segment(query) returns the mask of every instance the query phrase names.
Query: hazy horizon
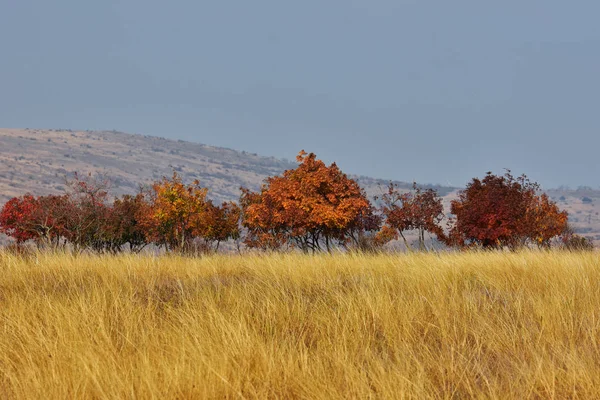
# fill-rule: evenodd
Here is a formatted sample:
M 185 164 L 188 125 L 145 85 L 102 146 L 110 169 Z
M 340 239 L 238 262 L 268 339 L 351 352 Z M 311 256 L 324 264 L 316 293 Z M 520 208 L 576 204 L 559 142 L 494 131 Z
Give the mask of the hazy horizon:
M 473 1 L 439 2 L 393 1 L 389 0 L 305 2 L 286 4 L 272 0 L 217 2 L 174 1 L 169 3 L 134 0 L 85 3 L 73 0 L 46 1 L 34 0 L 6 4 L 0 17 L 0 40 L 4 62 L 0 63 L 0 125 L 4 127 L 93 130 L 112 130 L 186 140 L 292 160 L 300 149 L 314 152 L 326 162 L 336 161 L 345 172 L 377 178 L 457 186 L 463 186 L 473 177 L 509 168 L 516 174 L 524 173 L 548 188 L 562 186 L 600 186 L 600 163 L 596 162 L 600 122 L 596 116 L 600 83 L 596 76 L 600 62 L 600 29 L 596 21 L 600 3 L 585 0 L 575 4 L 558 1 L 506 2 L 491 5 Z

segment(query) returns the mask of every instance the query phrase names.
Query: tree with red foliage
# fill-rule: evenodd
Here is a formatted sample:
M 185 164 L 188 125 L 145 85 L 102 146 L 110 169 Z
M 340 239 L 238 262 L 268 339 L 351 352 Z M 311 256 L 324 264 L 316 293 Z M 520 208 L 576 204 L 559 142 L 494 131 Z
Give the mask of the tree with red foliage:
M 388 232 L 382 228 L 382 216 L 378 213 L 376 208 L 369 202 L 368 207 L 361 211 L 357 217 L 347 226 L 347 235 L 352 245 L 352 249 L 364 252 L 376 252 L 381 250 L 385 244 L 394 239 L 393 235 L 390 237 Z
M 0 232 L 12 238 L 19 244 L 39 238 L 39 232 L 35 229 L 31 222 L 33 213 L 36 207 L 36 200 L 31 194 L 27 194 L 21 197 L 15 197 L 11 199 L 5 204 L 0 212 Z
M 482 180 L 474 178 L 451 204 L 451 211 L 454 217 L 446 242 L 452 245 L 463 247 L 480 246 L 484 248 L 497 248 L 508 247 L 514 250 L 530 242 L 544 246 L 554 237 L 563 231 L 567 218 L 566 212 L 560 212 L 554 203 L 544 195 L 538 196 L 539 185 L 529 180 L 525 175 L 514 178 L 509 171 L 503 176 L 496 176 L 489 172 Z
M 0 231 L 15 239 L 18 244 L 22 244 L 28 240 L 32 240 L 36 242 L 38 246 L 57 247 L 60 239 L 64 234 L 64 228 L 60 210 L 64 208 L 68 201 L 67 196 L 60 196 L 52 195 L 36 197 L 27 194 L 20 197 L 15 197 L 5 204 L 0 214 Z
M 123 246 L 128 245 L 132 252 L 139 252 L 148 244 L 142 223 L 140 219 L 149 206 L 144 195 L 141 193 L 135 196 L 127 195 L 115 199 L 108 213 L 105 236 L 106 248 L 112 252 L 119 252 L 123 250 Z
M 104 175 L 94 175 L 90 174 L 83 176 L 76 173 L 72 179 L 66 182 L 70 190 L 67 195 L 68 200 L 58 212 L 57 218 L 62 222 L 65 237 L 72 244 L 75 251 L 79 251 L 88 248 L 98 251 L 107 250 L 107 242 L 108 222 L 110 211 L 110 207 L 107 201 L 110 182 Z
M 361 231 L 375 229 L 372 218 L 372 206 L 357 182 L 347 177 L 334 163 L 328 167 L 312 153 L 301 151 L 297 157 L 299 165 L 296 169 L 284 171 L 283 175 L 268 178 L 258 194 L 242 188 L 241 204 L 243 225 L 248 231 L 246 242 L 247 246 L 265 249 L 277 249 L 287 244 L 305 251 L 331 250 L 335 245 L 346 246 L 357 240 L 357 233 Z
M 407 249 L 411 249 L 404 234 L 405 231 L 416 230 L 418 235 L 418 245 L 420 250 L 426 250 L 425 239 L 425 233 L 428 232 L 439 238 L 443 236 L 443 230 L 440 224 L 444 217 L 442 199 L 434 189 L 428 189 L 424 190 L 415 183 L 411 192 L 400 193 L 397 185 L 390 183 L 388 187 L 388 191 L 382 197 L 383 204 L 381 209 L 385 219 L 385 225 L 395 231 L 402 238 Z

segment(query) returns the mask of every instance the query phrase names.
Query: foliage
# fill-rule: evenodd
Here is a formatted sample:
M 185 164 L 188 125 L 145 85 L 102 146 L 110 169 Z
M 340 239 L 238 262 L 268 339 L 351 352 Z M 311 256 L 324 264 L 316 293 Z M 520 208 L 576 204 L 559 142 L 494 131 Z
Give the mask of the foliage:
M 16 197 L 11 199 L 4 205 L 0 214 L 0 231 L 16 240 L 17 243 L 21 243 L 31 239 L 37 239 L 39 235 L 32 225 L 32 217 L 36 206 L 36 200 L 31 194 L 27 194 L 21 197 Z
M 13 238 L 17 244 L 32 240 L 36 242 L 39 246 L 51 246 L 56 247 L 59 243 L 60 237 L 65 235 L 66 230 L 63 210 L 67 209 L 69 200 L 67 196 L 60 196 L 52 195 L 35 197 L 30 194 L 13 198 L 6 203 L 0 212 L 0 232 L 4 233 Z
M 69 189 L 67 196 L 68 200 L 58 212 L 57 216 L 63 223 L 64 230 L 63 235 L 73 246 L 76 251 L 88 248 L 93 250 L 100 251 L 106 250 L 109 239 L 107 236 L 110 211 L 110 206 L 108 202 L 108 195 L 109 181 L 106 177 L 99 175 L 94 176 L 90 174 L 83 176 L 75 174 L 73 179 L 67 182 Z
M 115 199 L 108 215 L 108 220 L 106 236 L 107 247 L 113 252 L 118 252 L 122 250 L 124 245 L 129 245 L 129 249 L 134 252 L 139 252 L 148 244 L 144 227 L 140 220 L 149 207 L 145 197 L 141 192 L 137 196 L 126 195 Z
M 220 243 L 232 239 L 237 239 L 240 235 L 239 227 L 240 209 L 236 204 L 231 202 L 216 206 L 207 197 L 208 189 L 201 187 L 197 180 L 187 186 L 175 171 L 171 178 L 164 178 L 152 186 L 152 191 L 146 203 L 140 206 L 137 212 L 140 222 L 140 227 L 145 233 L 147 240 L 158 245 L 163 245 L 169 250 L 180 252 L 193 252 L 199 250 L 218 250 Z
M 442 199 L 434 189 L 428 189 L 424 190 L 418 186 L 415 181 L 412 192 L 399 193 L 398 186 L 390 182 L 387 193 L 382 196 L 382 213 L 385 218 L 385 225 L 392 231 L 397 232 L 403 240 L 407 249 L 411 249 L 404 234 L 405 231 L 416 230 L 418 234 L 418 244 L 420 250 L 426 250 L 425 239 L 425 232 L 441 237 L 443 234 L 443 230 L 440 224 L 444 217 Z
M 242 189 L 239 205 L 230 201 L 216 206 L 207 196 L 208 190 L 197 181 L 186 185 L 177 173 L 154 183 L 150 189 L 134 196 L 128 195 L 109 201 L 109 180 L 103 175 L 76 175 L 66 183 L 69 189 L 65 195 L 34 196 L 29 194 L 9 200 L 0 211 L 0 232 L 14 239 L 17 246 L 32 240 L 40 247 L 57 248 L 68 245 L 75 251 L 119 252 L 125 249 L 138 252 L 151 243 L 171 251 L 191 253 L 201 251 L 217 251 L 224 241 L 235 240 L 239 249 L 240 239 L 250 248 L 273 250 L 296 248 L 305 252 L 330 251 L 336 248 L 378 251 L 391 240 L 402 238 L 409 249 L 406 232 L 415 230 L 418 235 L 418 248 L 426 251 L 425 234 L 430 234 L 449 246 L 516 249 L 523 246 L 547 248 L 561 240 L 563 249 L 585 249 L 591 247 L 591 241 L 573 234 L 567 228 L 567 215 L 545 194 L 538 194 L 539 186 L 523 175 L 515 179 L 509 171 L 501 177 L 489 173 L 482 179 L 474 178 L 451 204 L 452 217 L 445 232 L 440 225 L 445 217 L 441 198 L 433 188 L 424 189 L 413 182 L 413 191 L 401 192 L 398 186 L 391 183 L 381 199 L 381 208 L 375 208 L 356 181 L 347 177 L 335 163 L 328 166 L 313 154 L 302 151 L 297 157 L 298 167 L 267 179 L 259 192 Z
M 306 251 L 330 250 L 337 245 L 346 247 L 353 242 L 356 243 L 361 232 L 377 230 L 378 221 L 373 216 L 373 208 L 357 182 L 347 177 L 334 163 L 329 166 L 317 159 L 315 154 L 302 151 L 297 157 L 299 165 L 296 169 L 284 171 L 283 175 L 268 178 L 258 194 L 243 188 L 240 202 L 242 209 L 243 225 L 248 232 L 245 242 L 248 246 L 266 249 L 278 249 L 287 245 Z
M 241 213 L 240 207 L 235 202 L 225 202 L 220 206 L 216 206 L 209 200 L 204 217 L 204 229 L 201 235 L 206 244 L 215 243 L 215 250 L 219 250 L 219 244 L 230 239 L 238 239 L 240 236 L 240 229 L 239 224 Z
M 525 175 L 514 178 L 508 170 L 504 176 L 493 175 L 490 171 L 482 180 L 474 178 L 451 204 L 451 211 L 454 217 L 449 233 L 445 238 L 446 243 L 462 247 L 480 246 L 484 248 L 497 248 L 508 247 L 514 249 L 530 243 L 544 247 L 549 245 L 551 239 L 562 232 L 567 220 L 567 213 L 559 211 L 558 207 L 544 194 L 538 196 L 539 185 L 529 180 Z
M 150 193 L 142 192 L 135 196 L 127 195 L 115 199 L 111 204 L 108 200 L 109 181 L 101 176 L 82 176 L 75 174 L 73 179 L 68 181 L 69 192 L 62 196 L 45 196 L 35 197 L 29 194 L 9 200 L 0 211 L 0 233 L 5 233 L 19 245 L 33 239 L 39 246 L 58 247 L 62 239 L 76 251 L 87 249 L 102 252 L 120 252 L 127 246 L 132 252 L 139 252 L 150 242 L 166 246 L 168 250 L 188 251 L 197 239 L 210 248 L 218 249 L 220 242 L 240 238 L 239 224 L 240 208 L 234 203 L 224 203 L 218 207 L 206 198 L 207 189 L 200 187 L 197 181 L 190 185 L 184 185 L 177 173 L 170 179 L 165 178 L 154 184 Z
M 589 238 L 581 236 L 575 233 L 574 228 L 569 224 L 567 224 L 560 237 L 561 244 L 563 249 L 571 251 L 592 251 L 594 248 L 592 241 Z
M 199 181 L 195 180 L 192 184 L 186 186 L 175 171 L 171 179 L 165 177 L 160 181 L 153 184 L 150 204 L 141 218 L 142 225 L 146 231 L 148 240 L 159 245 L 164 245 L 167 249 L 182 252 L 189 249 L 194 239 L 205 229 L 203 217 L 207 209 L 207 189 L 200 186 Z
M 550 243 L 552 239 L 562 234 L 566 230 L 568 217 L 567 212 L 560 210 L 555 202 L 551 201 L 545 193 L 535 197 L 534 195 L 528 208 L 525 220 L 527 233 L 527 238 L 533 243 L 541 247 L 550 247 Z

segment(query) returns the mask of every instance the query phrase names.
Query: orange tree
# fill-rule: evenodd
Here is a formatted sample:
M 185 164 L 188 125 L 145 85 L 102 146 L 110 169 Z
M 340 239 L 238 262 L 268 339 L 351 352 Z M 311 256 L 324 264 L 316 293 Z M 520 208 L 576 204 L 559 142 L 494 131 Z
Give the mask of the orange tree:
M 503 176 L 497 176 L 489 172 L 482 180 L 474 178 L 451 204 L 451 212 L 454 216 L 449 232 L 445 239 L 448 244 L 463 247 L 479 246 L 485 248 L 499 248 L 504 247 L 517 248 L 532 242 L 541 246 L 547 246 L 552 238 L 560 234 L 566 227 L 567 213 L 559 211 L 557 206 L 544 195 L 538 196 L 539 185 L 529 180 L 525 175 L 516 178 L 509 171 Z
M 419 250 L 426 250 L 425 241 L 425 231 L 435 235 L 439 238 L 443 237 L 443 230 L 440 224 L 444 217 L 442 199 L 434 189 L 428 189 L 424 190 L 414 183 L 412 192 L 400 193 L 397 185 L 390 183 L 388 187 L 388 191 L 382 197 L 382 205 L 381 209 L 382 213 L 385 218 L 385 226 L 400 235 L 403 240 L 406 247 L 411 249 L 404 235 L 404 231 L 415 230 L 418 235 Z
M 210 248 L 214 243 L 214 250 L 218 251 L 220 244 L 230 239 L 238 239 L 240 236 L 240 230 L 239 223 L 241 210 L 239 206 L 232 202 L 225 202 L 220 206 L 216 206 L 209 200 L 203 219 L 203 223 L 204 227 L 200 233 L 206 247 Z
M 285 171 L 282 175 L 268 178 L 260 191 L 256 193 L 243 188 L 240 203 L 242 210 L 242 222 L 247 231 L 245 242 L 248 246 L 266 249 L 277 249 L 286 245 L 299 248 L 304 251 L 330 250 L 336 245 L 347 246 L 353 242 L 357 244 L 361 232 L 379 229 L 378 222 L 373 217 L 373 209 L 365 194 L 356 181 L 349 178 L 333 163 L 328 167 L 312 153 L 301 151 L 297 157 L 299 165 L 296 169 Z
M 528 208 L 526 220 L 527 228 L 527 236 L 530 241 L 540 247 L 550 247 L 550 241 L 554 238 L 565 233 L 568 228 L 567 226 L 568 216 L 566 211 L 560 211 L 555 202 L 551 201 L 545 193 L 539 196 L 534 196 Z

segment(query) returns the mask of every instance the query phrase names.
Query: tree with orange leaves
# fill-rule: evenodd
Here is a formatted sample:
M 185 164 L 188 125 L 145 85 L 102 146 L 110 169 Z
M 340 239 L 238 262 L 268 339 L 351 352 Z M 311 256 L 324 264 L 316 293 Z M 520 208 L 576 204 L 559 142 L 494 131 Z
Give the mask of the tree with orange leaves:
M 564 233 L 567 228 L 568 215 L 566 211 L 560 211 L 555 202 L 551 201 L 545 193 L 538 196 L 533 197 L 528 208 L 526 220 L 527 228 L 527 237 L 533 244 L 546 248 L 550 247 L 550 241 L 554 238 Z
M 240 236 L 240 230 L 239 223 L 241 211 L 239 206 L 233 202 L 223 202 L 221 206 L 216 206 L 210 200 L 207 204 L 207 208 L 204 214 L 203 221 L 204 228 L 201 233 L 201 237 L 209 248 L 214 244 L 214 251 L 218 251 L 221 243 L 231 239 L 238 239 Z
M 278 249 L 286 245 L 308 251 L 332 250 L 336 245 L 347 246 L 358 239 L 358 233 L 367 230 L 377 230 L 378 224 L 372 222 L 373 209 L 365 194 L 356 181 L 349 178 L 334 163 L 328 166 L 314 154 L 301 151 L 297 157 L 299 165 L 296 169 L 285 171 L 282 175 L 268 178 L 258 194 L 242 188 L 241 204 L 243 225 L 248 231 L 245 242 L 248 246 L 266 249 Z

